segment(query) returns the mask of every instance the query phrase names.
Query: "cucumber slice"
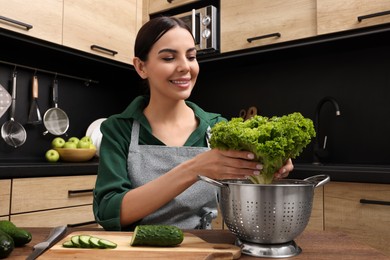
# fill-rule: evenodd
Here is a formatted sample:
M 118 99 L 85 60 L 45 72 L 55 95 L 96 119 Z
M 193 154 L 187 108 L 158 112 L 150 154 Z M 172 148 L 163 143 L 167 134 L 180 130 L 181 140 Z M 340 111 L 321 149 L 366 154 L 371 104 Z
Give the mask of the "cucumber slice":
M 117 244 L 109 240 L 105 239 L 101 239 L 98 241 L 99 245 L 100 245 L 105 248 L 110 249 L 116 248 L 117 246 Z
M 140 225 L 135 228 L 130 244 L 132 246 L 175 246 L 181 244 L 184 238 L 182 230 L 174 226 L 164 225 Z
M 75 248 L 76 247 L 71 240 L 69 240 L 64 242 L 63 242 L 62 246 L 68 248 Z
M 74 246 L 79 248 L 80 247 L 81 247 L 79 238 L 80 236 L 78 235 L 73 236 L 71 237 L 71 241 L 74 245 Z
M 100 238 L 95 237 L 91 236 L 89 240 L 89 242 L 92 248 L 99 248 L 104 249 L 105 247 L 99 244 L 99 242 Z
M 80 246 L 83 248 L 90 248 L 91 246 L 89 241 L 91 237 L 92 236 L 86 235 L 80 235 L 79 238 Z

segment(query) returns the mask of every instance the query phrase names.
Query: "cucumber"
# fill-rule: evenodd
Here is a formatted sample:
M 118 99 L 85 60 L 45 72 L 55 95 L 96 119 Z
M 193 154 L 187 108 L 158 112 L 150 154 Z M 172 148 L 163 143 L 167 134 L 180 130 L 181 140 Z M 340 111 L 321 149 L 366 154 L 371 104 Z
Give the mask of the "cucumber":
M 105 247 L 99 244 L 99 242 L 100 238 L 95 237 L 91 237 L 89 241 L 90 244 L 92 248 L 100 248 L 104 249 Z
M 139 225 L 135 228 L 130 244 L 132 246 L 175 246 L 181 244 L 184 238 L 182 230 L 174 226 L 166 225 Z
M 12 238 L 14 242 L 14 246 L 22 246 L 28 243 L 32 240 L 32 236 L 30 232 L 24 229 L 18 227 L 13 223 L 11 221 L 5 220 L 1 220 L 0 223 L 0 230 L 1 230 L 6 233 Z
M 71 240 L 66 240 L 68 241 L 63 242 L 62 246 L 68 248 L 75 248 L 75 246 Z
M 78 235 L 76 235 L 71 237 L 71 242 L 73 243 L 74 247 L 80 248 L 81 246 L 79 237 L 80 239 L 80 236 Z
M 66 240 L 68 241 L 63 242 L 62 246 L 68 248 L 86 248 L 107 249 L 112 249 L 117 247 L 117 244 L 111 241 L 106 239 L 102 239 L 94 236 L 84 234 L 82 235 L 75 235 L 71 237 L 71 240 Z
M 117 247 L 117 244 L 113 242 L 106 239 L 100 239 L 98 242 L 99 245 L 104 248 L 113 249 Z
M 14 242 L 11 236 L 1 230 L 0 231 L 0 259 L 2 259 L 7 257 L 10 255 L 14 248 Z
M 89 243 L 91 236 L 87 235 L 80 235 L 79 238 L 79 242 L 81 247 L 84 248 L 90 248 L 91 246 L 90 241 Z

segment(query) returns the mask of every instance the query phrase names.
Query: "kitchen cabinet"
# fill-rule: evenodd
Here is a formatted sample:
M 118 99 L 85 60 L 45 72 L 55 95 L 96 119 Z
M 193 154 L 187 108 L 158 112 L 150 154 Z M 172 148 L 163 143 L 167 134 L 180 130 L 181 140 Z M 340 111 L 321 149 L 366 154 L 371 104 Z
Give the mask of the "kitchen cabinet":
M 148 3 L 148 9 L 150 14 L 156 13 L 168 10 L 172 8 L 178 7 L 183 5 L 199 1 L 201 0 L 149 0 Z
M 39 178 L 29 178 L 13 179 L 12 188 L 10 220 L 17 226 L 42 227 L 64 225 L 75 225 L 94 221 L 92 206 L 93 195 L 92 194 L 96 179 L 96 175 L 87 175 L 85 176 L 45 177 Z
M 64 7 L 63 34 L 63 44 L 66 46 L 111 59 L 130 64 L 132 63 L 134 42 L 139 24 L 138 18 L 142 20 L 142 11 L 137 4 L 141 5 L 142 0 L 119 0 L 115 1 L 99 0 L 64 0 Z
M 390 255 L 389 243 L 390 239 L 390 185 L 385 184 L 352 183 L 342 182 L 332 182 L 324 186 L 325 231 L 341 231 L 349 234 L 352 238 L 378 249 L 388 255 Z
M 15 31 L 15 32 L 59 44 L 62 44 L 62 20 L 63 0 L 41 0 L 29 1 L 28 5 L 25 0 L 14 0 L 12 1 L 0 1 L 0 27 L 9 30 Z
M 390 22 L 390 2 L 387 0 L 373 0 L 369 1 L 363 0 L 346 0 L 342 1 L 336 0 L 317 0 L 317 10 L 318 34 L 323 34 L 347 30 L 364 27 Z
M 225 0 L 221 2 L 221 20 L 220 24 L 221 32 L 221 52 L 226 52 L 277 43 L 316 35 L 316 3 L 312 0 L 299 0 L 289 1 L 277 0 L 273 1 L 261 0 L 241 1 L 229 0 Z
M 8 219 L 8 218 L 10 211 L 10 206 L 11 186 L 11 180 L 0 180 L 0 219 Z

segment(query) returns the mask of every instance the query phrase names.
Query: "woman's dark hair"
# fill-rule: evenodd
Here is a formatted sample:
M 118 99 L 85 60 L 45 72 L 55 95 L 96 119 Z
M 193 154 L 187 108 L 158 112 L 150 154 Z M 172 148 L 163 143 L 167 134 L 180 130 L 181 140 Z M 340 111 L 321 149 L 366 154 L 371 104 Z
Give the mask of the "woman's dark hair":
M 148 58 L 148 54 L 154 43 L 158 41 L 166 32 L 175 27 L 180 27 L 185 29 L 189 31 L 192 36 L 191 30 L 183 21 L 177 18 L 173 17 L 162 16 L 158 17 L 152 19 L 146 23 L 142 26 L 138 33 L 135 41 L 134 52 L 134 56 L 137 57 L 143 61 L 146 61 Z

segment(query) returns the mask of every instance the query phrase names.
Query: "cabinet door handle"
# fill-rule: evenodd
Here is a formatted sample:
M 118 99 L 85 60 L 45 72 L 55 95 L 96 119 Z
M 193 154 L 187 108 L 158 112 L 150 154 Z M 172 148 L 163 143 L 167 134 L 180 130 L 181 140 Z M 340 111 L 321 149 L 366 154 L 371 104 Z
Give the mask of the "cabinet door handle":
M 253 41 L 262 39 L 266 38 L 277 37 L 277 38 L 281 37 L 281 34 L 279 33 L 270 33 L 272 34 L 263 35 L 250 38 L 247 38 L 247 40 L 250 44 Z
M 372 200 L 364 199 L 360 199 L 360 203 L 363 204 L 370 204 L 381 205 L 390 206 L 390 201 L 384 201 Z
M 91 50 L 98 51 L 103 53 L 107 53 L 113 56 L 116 56 L 114 55 L 118 54 L 118 52 L 114 50 L 112 50 L 96 45 L 92 45 L 90 46 Z
M 80 190 L 68 190 L 68 197 L 82 196 L 89 195 L 92 193 L 93 193 L 93 189 L 84 189 Z
M 71 227 L 70 228 L 83 226 L 95 224 L 97 222 L 95 221 L 87 221 L 89 222 L 84 222 L 72 224 L 67 224 L 67 227 Z
M 360 16 L 357 17 L 357 20 L 360 22 L 365 19 L 368 19 L 377 17 L 381 16 L 388 15 L 390 14 L 390 9 L 389 11 L 385 11 L 371 14 Z
M 27 30 L 32 29 L 33 27 L 32 25 L 22 22 L 6 17 L 2 16 L 0 16 L 0 19 L 13 24 L 23 27 Z

